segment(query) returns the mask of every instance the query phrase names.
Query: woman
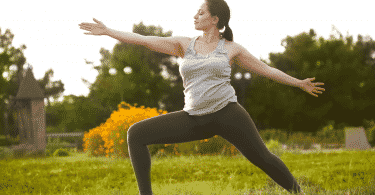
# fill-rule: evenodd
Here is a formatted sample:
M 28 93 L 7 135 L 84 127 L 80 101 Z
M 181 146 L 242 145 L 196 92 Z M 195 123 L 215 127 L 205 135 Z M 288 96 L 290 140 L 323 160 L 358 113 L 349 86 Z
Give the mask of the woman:
M 235 61 L 251 71 L 289 85 L 297 87 L 317 97 L 313 92 L 320 93 L 324 89 L 317 86 L 325 83 L 312 83 L 313 78 L 301 80 L 291 77 L 282 72 L 263 63 L 254 57 L 243 47 L 237 43 L 233 42 L 233 36 L 232 31 L 229 27 L 230 11 L 227 3 L 223 0 L 205 0 L 195 17 L 195 29 L 204 31 L 202 36 L 192 38 L 186 37 L 166 37 L 144 36 L 133 33 L 122 32 L 107 28 L 102 22 L 94 19 L 97 24 L 87 23 L 80 23 L 81 29 L 90 31 L 89 35 L 107 35 L 123 42 L 142 45 L 159 52 L 181 57 L 184 61 L 179 68 L 183 80 L 185 100 L 185 106 L 182 110 L 146 119 L 135 124 L 129 128 L 127 137 L 129 153 L 138 184 L 140 195 L 152 195 L 150 176 L 151 159 L 147 145 L 154 144 L 167 144 L 187 142 L 205 139 L 219 135 L 231 143 L 252 163 L 261 169 L 277 183 L 290 192 L 297 192 L 304 195 L 299 185 L 286 166 L 280 159 L 269 151 L 260 136 L 253 121 L 247 112 L 237 101 L 234 89 L 230 84 L 231 64 Z M 224 33 L 218 32 L 225 27 Z

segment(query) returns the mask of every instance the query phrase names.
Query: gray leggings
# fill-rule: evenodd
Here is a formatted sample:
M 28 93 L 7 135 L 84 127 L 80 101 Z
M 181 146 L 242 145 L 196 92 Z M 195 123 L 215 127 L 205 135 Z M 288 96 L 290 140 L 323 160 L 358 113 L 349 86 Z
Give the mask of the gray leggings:
M 129 128 L 127 136 L 128 148 L 129 154 L 138 184 L 140 195 L 152 195 L 150 174 L 151 162 L 151 157 L 147 145 L 156 144 L 167 144 L 188 142 L 205 139 L 218 135 L 225 139 L 237 148 L 238 151 L 252 163 L 262 170 L 278 184 L 290 192 L 300 192 L 300 187 L 297 182 L 284 163 L 275 155 L 269 151 L 259 134 L 253 121 L 247 111 L 241 105 L 236 102 L 230 102 L 227 106 L 217 112 L 201 116 L 191 115 L 182 110 L 161 115 L 143 120 L 134 124 Z

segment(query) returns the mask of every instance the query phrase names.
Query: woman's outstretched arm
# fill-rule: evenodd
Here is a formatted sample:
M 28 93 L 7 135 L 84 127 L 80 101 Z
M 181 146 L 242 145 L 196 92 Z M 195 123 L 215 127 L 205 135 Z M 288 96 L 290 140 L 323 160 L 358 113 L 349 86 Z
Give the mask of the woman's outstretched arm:
M 284 84 L 300 88 L 306 92 L 316 97 L 319 97 L 315 93 L 321 93 L 326 90 L 316 85 L 324 85 L 324 83 L 312 83 L 311 81 L 316 78 L 308 78 L 304 80 L 300 80 L 289 75 L 275 68 L 269 66 L 256 58 L 247 51 L 244 47 L 239 44 L 237 44 L 240 51 L 238 55 L 234 57 L 234 61 L 245 68 L 255 73 L 268 78 Z
M 107 27 L 100 21 L 99 21 L 94 18 L 92 19 L 97 23 L 83 23 L 79 24 L 79 25 L 81 29 L 89 31 L 83 34 L 92 35 L 107 35 L 120 41 L 123 42 L 132 44 L 143 45 L 144 41 L 144 36 L 135 33 L 118 31 Z
M 87 33 L 83 33 L 89 35 L 107 35 L 122 42 L 132 44 L 141 45 L 145 46 L 150 49 L 161 53 L 170 54 L 168 55 L 183 57 L 184 54 L 181 42 L 185 38 L 180 36 L 172 37 L 145 36 L 135 33 L 118 31 L 107 27 L 101 22 L 94 18 L 93 20 L 98 24 L 92 23 L 83 23 L 79 24 L 80 28 L 91 32 Z

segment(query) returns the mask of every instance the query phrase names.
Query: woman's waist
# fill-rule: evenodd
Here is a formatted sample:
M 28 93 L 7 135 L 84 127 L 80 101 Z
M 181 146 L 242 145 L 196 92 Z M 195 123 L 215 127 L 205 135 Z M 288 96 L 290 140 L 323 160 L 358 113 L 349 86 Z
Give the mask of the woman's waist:
M 233 87 L 229 84 L 230 85 L 224 85 L 216 86 L 208 88 L 193 88 L 189 90 L 184 90 L 185 98 L 190 99 L 213 99 L 219 98 L 223 96 L 229 96 L 235 94 L 235 91 Z

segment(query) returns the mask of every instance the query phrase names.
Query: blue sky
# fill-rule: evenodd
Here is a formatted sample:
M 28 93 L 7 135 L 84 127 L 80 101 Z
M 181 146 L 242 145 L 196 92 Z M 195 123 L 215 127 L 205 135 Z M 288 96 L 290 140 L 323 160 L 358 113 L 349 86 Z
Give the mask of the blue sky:
M 196 0 L 182 1 L 168 0 L 154 1 L 148 0 L 126 1 L 116 1 L 112 0 L 100 1 L 84 0 L 74 1 L 70 0 L 58 1 L 36 0 L 32 1 L 22 0 L 9 0 L 1 3 L 3 8 L 0 12 L 0 27 L 3 34 L 7 28 L 15 35 L 12 46 L 19 47 L 24 44 L 28 47 L 24 52 L 27 59 L 25 69 L 28 63 L 32 65 L 35 78 L 40 79 L 48 69 L 52 68 L 55 73 L 52 80 L 61 80 L 66 85 L 64 95 L 87 95 L 89 91 L 88 87 L 82 82 L 81 77 L 93 83 L 97 75 L 97 71 L 85 63 L 85 59 L 99 66 L 101 56 L 99 52 L 102 47 L 112 52 L 113 47 L 118 41 L 108 36 L 99 36 L 85 35 L 78 25 L 82 22 L 94 23 L 93 18 L 100 20 L 107 26 L 116 30 L 132 32 L 133 24 L 139 24 L 142 20 L 145 25 L 153 25 L 162 27 L 164 31 L 173 31 L 172 36 L 184 36 L 191 37 L 202 35 L 202 31 L 194 30 L 194 16 L 204 0 Z M 327 39 L 331 33 L 333 24 L 345 37 L 349 32 L 357 42 L 357 34 L 368 35 L 374 39 L 375 31 L 373 26 L 375 19 L 371 14 L 374 1 L 368 0 L 349 1 L 339 0 L 324 1 L 320 0 L 311 1 L 291 0 L 279 1 L 273 0 L 251 1 L 245 5 L 243 0 L 226 0 L 231 10 L 231 19 L 229 23 L 234 35 L 234 41 L 241 44 L 252 54 L 259 59 L 262 58 L 268 60 L 268 54 L 272 52 L 283 52 L 284 48 L 280 45 L 282 39 L 289 35 L 293 36 L 303 32 L 308 32 L 310 28 L 314 29 L 318 36 Z M 181 58 L 176 60 L 181 63 Z

